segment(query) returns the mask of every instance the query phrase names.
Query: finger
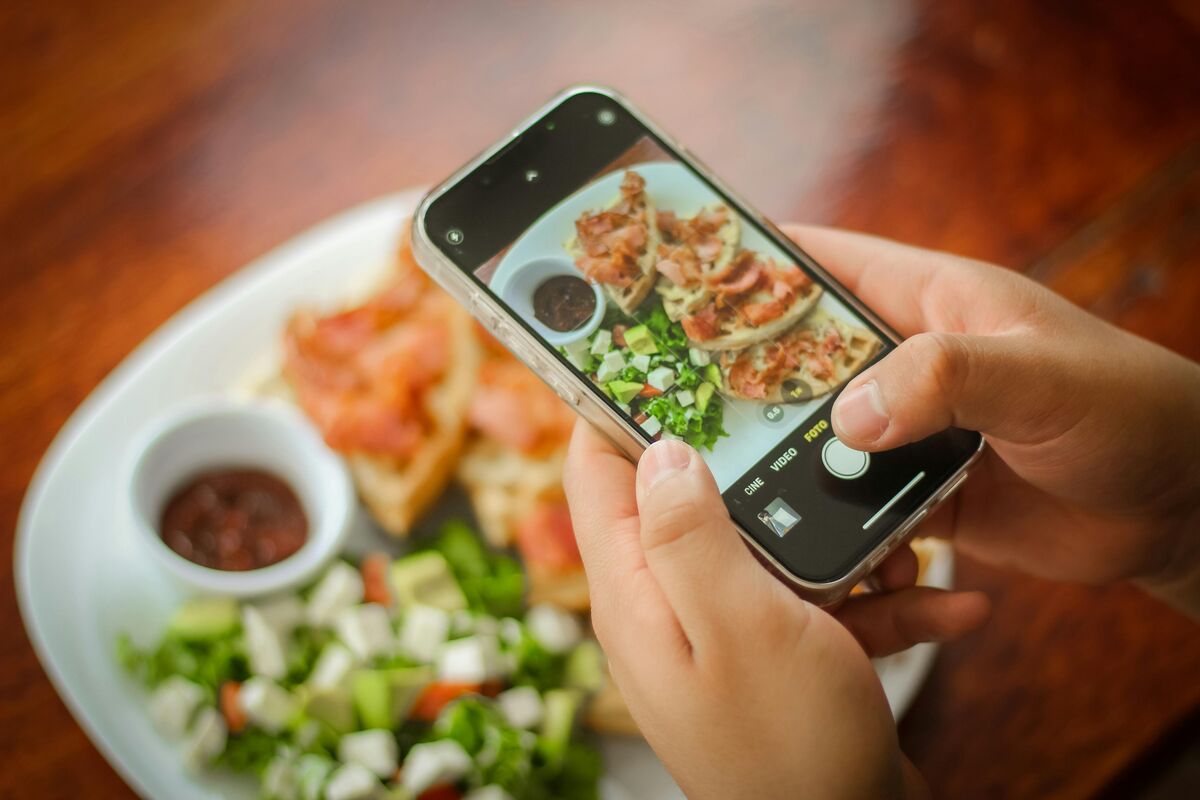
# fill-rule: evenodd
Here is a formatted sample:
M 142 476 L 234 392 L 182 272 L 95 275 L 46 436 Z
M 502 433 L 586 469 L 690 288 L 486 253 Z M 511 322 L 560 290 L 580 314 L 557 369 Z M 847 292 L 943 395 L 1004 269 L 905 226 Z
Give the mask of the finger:
M 906 340 L 882 360 L 853 379 L 834 403 L 831 422 L 839 439 L 859 450 L 884 450 L 920 440 L 953 426 L 974 430 L 1014 443 L 1035 443 L 1052 439 L 1071 425 L 1063 399 L 1079 391 L 1079 381 L 1067 382 L 1064 377 L 1073 370 L 1035 337 L 1012 334 L 985 336 L 943 333 L 921 333 Z
M 881 589 L 890 592 L 909 587 L 915 584 L 918 574 L 918 559 L 910 546 L 904 545 L 896 550 L 885 559 L 874 572 L 875 577 Z
M 958 639 L 982 626 L 990 614 L 991 606 L 989 598 L 981 592 L 952 592 L 926 587 L 913 587 L 896 592 L 852 597 L 834 615 L 855 636 L 869 656 L 878 657 L 901 651 L 921 642 L 940 642 Z
M 694 650 L 719 646 L 728 632 L 737 630 L 768 607 L 766 597 L 774 583 L 746 548 L 730 518 L 713 477 L 696 451 L 680 441 L 669 440 L 656 443 L 646 450 L 638 466 L 638 502 L 641 515 L 641 540 L 646 562 L 666 596 Z
M 636 467 L 607 440 L 581 419 L 576 423 L 564 467 L 563 483 L 579 548 L 590 575 L 603 584 L 618 584 L 627 576 L 645 565 L 638 536 L 638 511 L 635 491 Z
M 873 236 L 817 226 L 786 225 L 783 230 L 851 292 L 905 337 L 926 330 L 974 330 L 967 325 L 983 322 L 978 316 L 964 318 L 960 312 L 972 306 L 963 302 L 977 286 L 981 271 L 994 272 L 1003 286 L 992 287 L 993 294 L 1007 285 L 1004 270 L 949 254 L 921 249 Z
M 593 611 L 593 624 L 607 650 L 616 651 L 643 636 L 650 635 L 660 642 L 684 644 L 683 634 L 664 596 L 647 568 L 639 533 L 640 527 L 635 490 L 636 467 L 606 439 L 581 419 L 576 423 L 564 469 L 564 485 L 576 538 L 587 575 Z

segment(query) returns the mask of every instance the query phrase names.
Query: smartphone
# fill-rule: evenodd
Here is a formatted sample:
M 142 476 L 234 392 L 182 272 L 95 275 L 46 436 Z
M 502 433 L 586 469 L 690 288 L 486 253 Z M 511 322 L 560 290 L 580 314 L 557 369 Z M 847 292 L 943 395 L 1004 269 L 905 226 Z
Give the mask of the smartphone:
M 932 509 L 959 487 L 984 444 L 979 433 L 952 429 L 892 451 L 867 454 L 840 443 L 829 424 L 833 400 L 848 380 L 895 347 L 899 337 L 824 269 L 616 91 L 582 85 L 563 92 L 428 194 L 412 220 L 414 252 L 423 268 L 559 395 L 633 460 L 659 437 L 681 438 L 697 449 L 711 469 L 734 524 L 762 562 L 804 596 L 822 605 L 839 601 L 897 546 Z

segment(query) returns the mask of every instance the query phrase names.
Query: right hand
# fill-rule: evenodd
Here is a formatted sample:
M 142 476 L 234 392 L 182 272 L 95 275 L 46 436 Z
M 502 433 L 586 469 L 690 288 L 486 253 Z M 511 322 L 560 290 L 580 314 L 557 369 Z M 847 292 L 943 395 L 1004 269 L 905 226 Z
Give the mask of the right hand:
M 1200 365 L 1106 323 L 1019 274 L 976 261 L 908 247 L 872 237 L 819 228 L 791 227 L 788 234 L 907 339 L 884 359 L 852 380 L 835 404 L 831 420 L 836 434 L 848 445 L 866 451 L 888 450 L 955 426 L 982 432 L 990 447 L 962 491 L 924 526 L 923 533 L 953 538 L 957 548 L 974 557 L 1048 578 L 1093 583 L 1130 579 L 1194 615 L 1200 614 Z

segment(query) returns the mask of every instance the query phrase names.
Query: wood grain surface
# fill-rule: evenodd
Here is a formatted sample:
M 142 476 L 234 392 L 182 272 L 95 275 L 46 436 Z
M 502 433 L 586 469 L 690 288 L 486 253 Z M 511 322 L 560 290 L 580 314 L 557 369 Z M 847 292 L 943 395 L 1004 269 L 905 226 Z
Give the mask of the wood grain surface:
M 137 343 L 191 299 L 271 247 L 340 209 L 398 188 L 437 180 L 566 83 L 591 80 L 621 88 L 773 217 L 838 224 L 1003 263 L 1032 274 L 1093 311 L 1196 359 L 1200 353 L 1200 12 L 1191 0 L 1155 3 L 1002 0 L 956 3 L 845 0 L 661 3 L 411 2 L 48 0 L 0 8 L 0 436 L 5 456 L 0 469 L 0 798 L 122 797 L 131 794 L 74 723 L 44 675 L 21 627 L 12 582 L 12 533 L 23 494 L 41 455 L 72 410 Z M 1055 585 L 964 562 L 958 582 L 990 593 L 997 610 L 988 628 L 943 650 L 929 681 L 901 726 L 902 743 L 940 797 L 1086 797 L 1104 790 L 1200 710 L 1200 637 L 1195 626 L 1128 587 L 1090 588 Z

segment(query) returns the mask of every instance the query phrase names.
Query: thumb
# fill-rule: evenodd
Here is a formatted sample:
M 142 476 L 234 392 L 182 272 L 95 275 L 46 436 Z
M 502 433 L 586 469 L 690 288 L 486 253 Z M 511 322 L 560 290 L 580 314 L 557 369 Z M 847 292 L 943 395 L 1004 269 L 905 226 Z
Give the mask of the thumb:
M 880 362 L 855 378 L 835 401 L 831 420 L 838 438 L 855 449 L 882 451 L 925 438 L 953 426 L 978 431 L 1004 440 L 1018 442 L 1045 441 L 1061 429 L 1055 416 L 1047 412 L 1063 405 L 1062 371 L 1026 337 L 1014 333 L 986 336 L 944 333 L 921 333 L 906 340 Z
M 694 449 L 677 440 L 665 440 L 654 444 L 645 451 L 638 465 L 637 490 L 642 545 L 646 562 L 694 648 L 723 641 L 730 631 L 735 631 L 770 607 L 764 596 L 777 582 L 759 566 L 736 530 L 709 469 Z

